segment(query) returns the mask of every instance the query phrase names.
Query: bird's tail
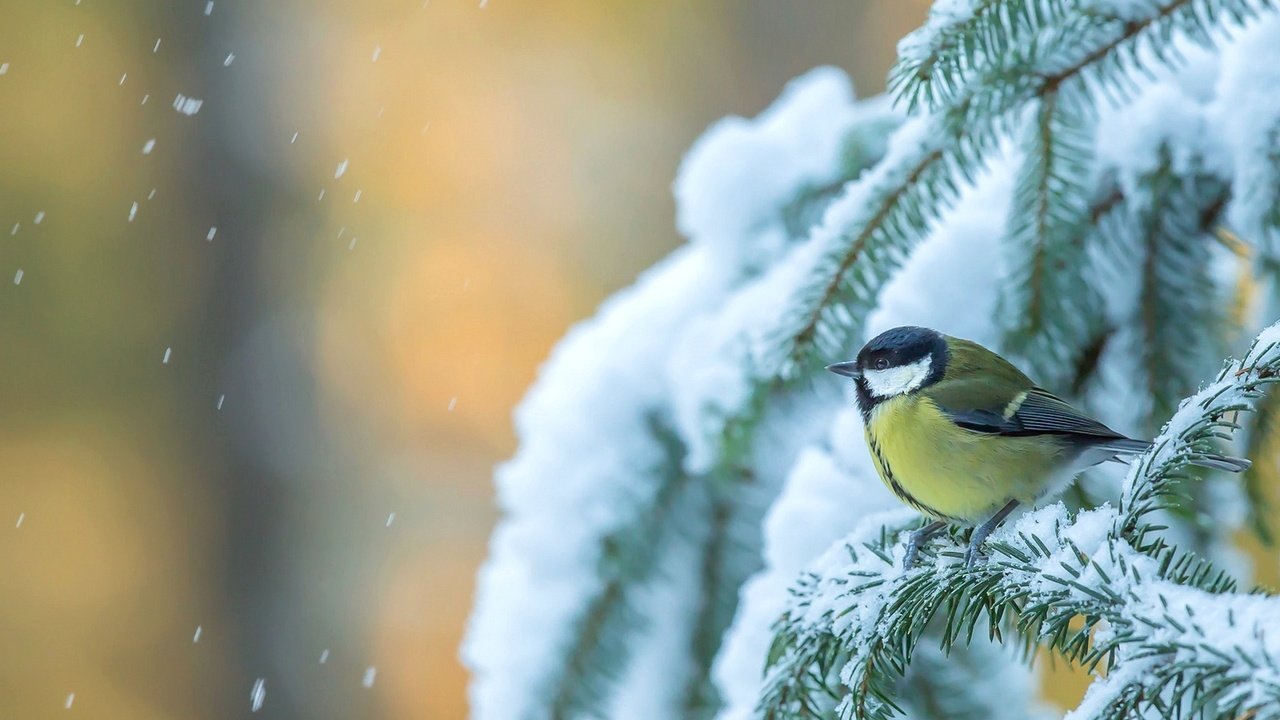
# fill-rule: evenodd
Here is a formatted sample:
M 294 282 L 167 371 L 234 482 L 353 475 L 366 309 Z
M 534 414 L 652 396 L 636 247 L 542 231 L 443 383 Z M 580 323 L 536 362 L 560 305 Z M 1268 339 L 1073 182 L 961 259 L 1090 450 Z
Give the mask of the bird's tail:
M 1247 459 L 1220 455 L 1206 455 L 1194 459 L 1190 462 L 1196 466 L 1236 473 L 1243 472 L 1251 467 L 1251 461 Z M 1124 455 L 1135 455 L 1144 452 L 1151 447 L 1152 442 L 1126 438 L 1118 438 L 1101 443 L 1098 447 Z

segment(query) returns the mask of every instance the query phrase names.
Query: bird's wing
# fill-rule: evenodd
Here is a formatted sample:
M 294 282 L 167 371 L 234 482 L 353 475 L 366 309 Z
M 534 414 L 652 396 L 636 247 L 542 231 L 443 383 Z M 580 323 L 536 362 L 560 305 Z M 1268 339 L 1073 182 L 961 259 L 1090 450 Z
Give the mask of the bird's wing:
M 949 402 L 946 396 L 932 398 L 942 412 L 958 426 L 976 432 L 1009 436 L 1053 435 L 1086 436 L 1102 440 L 1124 437 L 1108 427 L 1084 414 L 1065 401 L 1038 387 L 1031 387 L 1010 400 L 1004 408 L 967 407 Z

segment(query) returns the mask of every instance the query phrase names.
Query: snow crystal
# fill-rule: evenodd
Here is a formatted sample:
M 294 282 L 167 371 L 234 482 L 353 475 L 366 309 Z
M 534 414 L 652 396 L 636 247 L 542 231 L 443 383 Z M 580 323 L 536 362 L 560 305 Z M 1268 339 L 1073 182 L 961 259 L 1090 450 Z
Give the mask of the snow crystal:
M 156 138 L 151 138 L 146 141 L 143 146 L 142 150 L 142 154 L 147 155 L 151 153 L 155 146 L 156 142 Z
M 184 115 L 191 116 L 198 113 L 203 103 L 203 99 L 190 98 L 182 94 L 178 94 L 173 101 L 173 108 L 180 113 Z
M 341 178 L 348 168 L 349 163 L 349 159 L 345 158 L 338 163 L 334 175 L 335 179 Z M 296 132 L 295 134 L 295 140 L 296 138 Z
M 7 61 L 3 63 L 0 63 L 0 76 L 5 75 L 8 73 L 10 65 Z
M 142 105 L 144 105 L 148 102 L 149 98 L 149 94 L 144 94 L 144 95 L 140 103 Z
M 363 687 L 368 688 L 373 687 L 376 677 L 377 669 L 372 666 L 368 666 L 364 672 L 362 682 Z
M 20 268 L 16 270 L 13 281 L 14 285 L 20 285 L 24 275 L 24 271 Z
M 457 402 L 457 396 L 450 399 L 447 407 L 447 411 L 451 412 L 455 409 Z
M 204 15 L 209 16 L 212 14 L 214 6 L 214 0 L 207 0 L 204 10 Z
M 25 519 L 25 512 L 20 512 L 15 525 L 15 528 L 21 528 L 22 525 Z
M 354 195 L 353 203 L 358 203 L 361 198 L 362 194 L 362 189 L 357 189 Z
M 325 664 L 329 657 L 330 653 L 329 649 L 325 648 L 322 652 L 319 657 L 319 664 Z
M 261 709 L 265 698 L 266 691 L 264 678 L 257 678 L 251 689 L 250 697 L 251 703 L 251 712 L 256 712 Z
M 163 357 L 162 364 L 168 364 L 171 354 L 171 347 L 166 347 Z
M 81 47 L 82 44 L 85 37 L 84 33 L 79 34 L 75 43 L 75 47 Z
M 223 62 L 223 67 L 229 67 L 234 61 L 236 57 L 234 53 L 228 53 Z
M 64 705 L 65 709 L 69 710 L 72 708 L 75 698 L 75 693 L 73 692 L 66 697 Z
M 20 228 L 20 223 L 15 223 L 11 230 L 11 236 L 16 236 Z
M 212 241 L 216 235 L 217 231 L 217 226 L 213 226 L 207 231 L 206 238 L 207 241 Z
M 118 83 L 119 87 L 123 85 L 127 77 L 127 73 L 123 73 Z
M 45 216 L 45 211 L 38 211 L 34 218 L 33 223 L 38 225 L 42 222 Z
M 385 527 L 391 527 L 394 521 L 396 516 L 396 512 L 390 512 L 387 518 L 385 523 Z
M 192 643 L 198 643 L 202 633 L 202 626 L 198 624 L 193 634 Z
M 353 236 L 349 243 L 348 248 L 349 251 L 354 250 L 357 243 L 358 239 L 357 237 Z
M 221 410 L 223 406 L 225 399 L 225 394 L 219 395 L 216 405 L 216 410 Z
M 291 138 L 290 143 L 290 144 L 294 144 L 298 138 L 299 134 L 298 132 L 294 132 Z
M 381 52 L 381 46 L 375 46 L 372 53 L 372 62 L 377 62 L 380 56 Z
M 158 37 L 153 48 L 153 54 L 158 52 L 158 50 L 161 44 L 161 39 L 159 38 Z
M 134 220 L 138 212 L 139 204 L 136 200 L 131 205 L 128 216 L 128 221 L 131 222 Z

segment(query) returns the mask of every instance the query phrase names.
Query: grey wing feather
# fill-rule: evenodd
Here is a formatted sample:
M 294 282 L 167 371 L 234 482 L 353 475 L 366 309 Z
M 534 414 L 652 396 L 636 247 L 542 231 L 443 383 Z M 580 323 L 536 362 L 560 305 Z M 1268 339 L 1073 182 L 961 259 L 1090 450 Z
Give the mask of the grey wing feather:
M 1143 453 L 1151 447 L 1151 442 L 1126 437 L 1078 411 L 1068 403 L 1040 388 L 1033 388 L 1009 417 L 987 409 L 958 410 L 940 406 L 941 410 L 958 426 L 977 432 L 1009 436 L 1056 435 L 1084 447 L 1113 453 L 1117 456 L 1130 456 Z M 1251 464 L 1248 459 L 1217 455 L 1205 455 L 1191 460 L 1192 464 L 1207 468 L 1239 473 L 1247 470 Z
M 1046 434 L 1084 436 L 1100 439 L 1129 440 L 1110 428 L 1080 412 L 1068 403 L 1039 388 L 1033 388 L 1011 415 L 1007 416 L 985 409 L 956 409 L 943 407 L 942 411 L 957 425 L 973 431 L 1010 436 L 1025 436 Z
M 1018 420 L 1025 430 L 1034 432 L 1089 435 L 1093 436 L 1123 438 L 1123 436 L 1089 416 L 1085 415 L 1065 401 L 1039 388 L 1034 388 L 1012 416 Z

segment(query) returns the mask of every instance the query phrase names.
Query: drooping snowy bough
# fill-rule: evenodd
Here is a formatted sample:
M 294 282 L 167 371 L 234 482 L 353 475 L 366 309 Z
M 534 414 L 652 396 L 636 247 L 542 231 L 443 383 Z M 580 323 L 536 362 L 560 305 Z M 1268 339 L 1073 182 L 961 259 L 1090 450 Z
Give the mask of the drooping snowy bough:
M 937 3 L 926 25 L 901 42 L 888 97 L 857 101 L 843 73 L 824 67 L 797 79 L 759 117 L 718 122 L 690 150 L 675 184 L 679 228 L 690 240 L 561 342 L 516 415 L 520 450 L 496 475 L 502 511 L 463 650 L 477 719 L 830 717 L 1025 718 L 1042 714 L 1022 647 L 1043 643 L 1101 672 L 1077 717 L 1118 717 L 1130 705 L 1145 713 L 1267 713 L 1270 633 L 1252 641 L 1252 619 L 1274 608 L 1267 598 L 1232 593 L 1247 571 L 1230 538 L 1247 521 L 1262 532 L 1266 483 L 1277 479 L 1272 394 L 1243 434 L 1255 468 L 1246 482 L 1213 474 L 1183 478 L 1185 454 L 1249 416 L 1215 412 L 1242 403 L 1270 379 L 1272 335 L 1263 335 L 1233 372 L 1180 406 L 1225 356 L 1240 352 L 1262 319 L 1279 317 L 1280 217 L 1280 24 L 1269 0 L 950 0 Z M 899 576 L 892 562 L 899 530 L 919 521 L 882 488 L 867 456 L 857 413 L 823 365 L 852 356 L 867 337 L 901 323 L 926 325 L 997 348 L 1050 390 L 1068 396 L 1119 431 L 1150 437 L 1174 415 L 1166 440 L 1127 477 L 1091 470 L 1059 506 L 1033 511 L 992 538 L 992 563 L 969 573 L 953 566 L 945 549 L 927 572 Z

